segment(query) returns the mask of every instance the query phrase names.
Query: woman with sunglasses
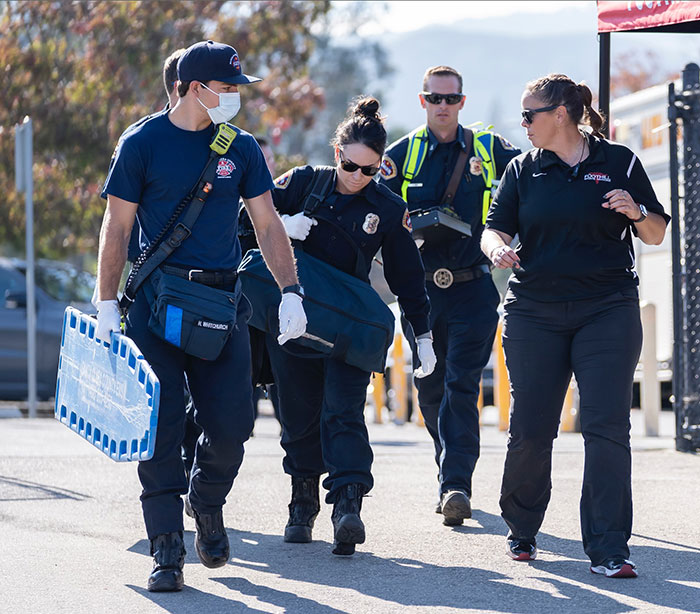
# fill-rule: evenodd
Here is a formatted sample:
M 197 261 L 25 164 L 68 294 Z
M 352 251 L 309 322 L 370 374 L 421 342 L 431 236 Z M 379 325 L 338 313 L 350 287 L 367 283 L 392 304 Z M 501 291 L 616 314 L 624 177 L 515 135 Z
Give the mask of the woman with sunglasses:
M 617 578 L 637 577 L 636 566 L 628 558 L 632 521 L 630 421 L 633 376 L 640 352 L 642 335 L 632 239 L 634 234 L 646 244 L 661 244 L 669 218 L 657 198 L 639 159 L 626 146 L 603 139 L 599 132 L 604 120 L 593 108 L 590 88 L 556 73 L 528 83 L 522 98 L 522 124 L 534 148 L 510 161 L 490 209 L 481 247 L 497 268 L 513 268 L 504 305 L 505 317 L 503 339 L 512 397 L 509 439 L 500 499 L 502 514 L 509 528 L 508 553 L 515 560 L 533 560 L 536 555 L 536 536 L 542 523 L 551 492 L 551 456 L 564 398 L 573 372 L 580 390 L 580 424 L 585 443 L 585 463 L 580 508 L 583 545 L 594 573 Z M 520 244 L 513 250 L 509 245 L 517 234 Z
M 379 170 L 387 139 L 377 99 L 369 97 L 357 100 L 346 118 L 337 128 L 331 144 L 335 155 L 334 189 L 314 211 L 312 219 L 301 210 L 315 173 L 323 171 L 309 166 L 295 168 L 276 179 L 273 199 L 291 239 L 302 241 L 305 252 L 350 274 L 355 274 L 358 248 L 369 270 L 372 260 L 381 247 L 384 274 L 418 340 L 419 375 L 429 375 L 436 363 L 428 321 L 429 305 L 424 282 L 425 274 L 419 253 L 411 236 L 410 219 L 404 202 L 385 186 L 372 180 Z M 282 428 L 281 442 L 286 454 L 283 463 L 284 471 L 292 476 L 292 498 L 289 507 L 289 521 L 285 529 L 285 542 L 311 542 L 313 522 L 319 511 L 319 476 L 329 472 L 322 485 L 328 490 L 326 501 L 333 504 L 334 554 L 347 555 L 355 553 L 355 544 L 365 541 L 365 529 L 360 517 L 361 499 L 373 486 L 371 467 L 373 457 L 364 420 L 364 409 L 370 373 L 332 358 L 301 358 L 288 353 L 276 343 L 268 343 L 273 374 L 278 387 Z

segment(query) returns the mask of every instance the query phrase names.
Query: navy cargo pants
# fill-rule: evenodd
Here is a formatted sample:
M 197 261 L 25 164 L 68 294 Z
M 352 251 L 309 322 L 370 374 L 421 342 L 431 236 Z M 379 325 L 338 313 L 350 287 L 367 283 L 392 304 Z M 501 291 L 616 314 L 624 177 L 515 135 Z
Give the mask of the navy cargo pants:
M 334 359 L 295 357 L 280 347 L 272 335 L 267 335 L 271 366 L 279 396 L 279 415 L 282 426 L 281 444 L 286 453 L 283 463 L 284 471 L 294 477 L 310 477 L 329 472 L 322 485 L 329 491 L 326 502 L 333 503 L 338 491 L 345 485 L 355 483 L 363 484 L 368 492 L 373 486 L 371 467 L 373 456 L 364 419 L 364 410 L 370 373 Z
M 138 472 L 143 489 L 141 499 L 144 518 L 149 540 L 161 534 L 183 530 L 182 497 L 188 491 L 181 451 L 185 430 L 185 404 L 183 390 L 185 372 L 195 407 L 194 420 L 203 431 L 197 442 L 189 489 L 189 496 L 193 507 L 203 513 L 212 513 L 222 507 L 243 459 L 243 445 L 253 429 L 253 416 L 250 353 L 246 320 L 250 309 L 248 302 L 242 298 L 239 304 L 237 325 L 217 360 L 208 361 L 190 356 L 152 334 L 147 327 L 150 309 L 144 293 L 139 291 L 127 317 L 126 332 L 135 342 L 159 378 L 161 393 L 155 451 L 152 459 L 139 463 Z
M 479 454 L 479 414 L 477 406 L 481 376 L 491 353 L 498 320 L 497 309 L 500 299 L 490 274 L 468 282 L 454 284 L 442 290 L 431 282 L 426 283 L 431 306 L 430 321 L 437 364 L 434 373 L 424 378 L 415 380 L 420 408 L 435 447 L 435 458 L 439 468 L 439 494 L 452 490 L 462 490 L 472 497 L 472 476 Z M 405 334 L 413 350 L 414 367 L 418 365 L 414 338 L 410 326 L 403 320 Z
M 562 406 L 572 372 L 576 378 L 580 393 L 580 417 L 585 446 L 583 486 L 580 504 L 581 526 L 584 550 L 595 566 L 614 556 L 629 557 L 628 543 L 632 526 L 631 461 L 629 434 L 633 376 L 640 352 L 642 335 L 637 290 L 632 288 L 601 297 L 568 302 L 546 303 L 513 296 L 511 292 L 506 296 L 503 341 L 512 397 L 508 450 L 505 463 L 500 502 L 502 514 L 514 538 L 534 538 L 542 523 L 551 493 L 552 444 L 557 435 Z

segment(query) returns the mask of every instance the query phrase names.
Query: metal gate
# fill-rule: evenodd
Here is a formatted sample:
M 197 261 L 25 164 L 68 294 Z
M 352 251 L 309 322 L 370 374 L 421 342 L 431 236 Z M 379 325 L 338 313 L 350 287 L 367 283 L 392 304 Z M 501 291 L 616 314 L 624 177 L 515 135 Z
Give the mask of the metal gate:
M 687 64 L 683 71 L 681 92 L 676 92 L 674 83 L 669 84 L 670 160 L 672 234 L 674 342 L 673 358 L 673 384 L 674 410 L 676 418 L 676 450 L 694 452 L 700 449 L 700 68 L 696 63 Z M 679 160 L 677 139 L 678 121 L 682 122 L 682 152 L 683 182 L 679 186 Z

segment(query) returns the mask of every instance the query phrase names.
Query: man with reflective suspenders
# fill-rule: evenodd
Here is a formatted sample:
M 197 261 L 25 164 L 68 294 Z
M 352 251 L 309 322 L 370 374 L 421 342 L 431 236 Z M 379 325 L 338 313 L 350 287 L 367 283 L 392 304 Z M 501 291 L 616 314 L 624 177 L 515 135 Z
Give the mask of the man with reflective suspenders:
M 479 417 L 477 405 L 481 375 L 490 355 L 498 319 L 499 296 L 490 275 L 490 263 L 481 253 L 479 243 L 490 200 L 492 182 L 500 176 L 509 160 L 521 152 L 505 139 L 487 130 L 470 130 L 460 125 L 458 116 L 465 103 L 460 72 L 447 66 L 437 66 L 426 70 L 419 100 L 426 112 L 427 123 L 392 144 L 387 150 L 382 163 L 381 178 L 392 190 L 403 197 L 412 213 L 440 208 L 463 232 L 448 232 L 436 238 L 427 235 L 420 248 L 426 272 L 426 284 L 431 305 L 430 322 L 438 361 L 435 371 L 427 377 L 416 380 L 420 408 L 434 443 L 439 471 L 439 502 L 436 512 L 443 514 L 445 525 L 458 525 L 471 516 L 472 475 L 479 455 Z M 404 320 L 404 330 L 411 346 L 415 348 L 412 330 Z
M 134 340 L 158 376 L 161 392 L 155 451 L 152 459 L 139 463 L 138 473 L 143 488 L 141 502 L 154 565 L 147 584 L 150 591 L 182 590 L 184 556 L 182 495 L 187 495 L 194 513 L 196 527 L 195 548 L 202 564 L 212 568 L 225 565 L 229 558 L 229 545 L 221 511 L 243 458 L 243 445 L 252 430 L 253 418 L 250 357 L 247 326 L 248 303 L 241 299 L 236 270 L 241 258 L 237 229 L 239 195 L 244 199 L 267 263 L 283 292 L 279 309 L 280 344 L 304 334 L 306 323 L 291 246 L 271 200 L 272 180 L 260 148 L 250 134 L 227 124 L 240 108 L 238 86 L 260 80 L 243 74 L 235 48 L 208 40 L 189 47 L 178 61 L 178 104 L 167 113 L 156 114 L 122 138 L 106 183 L 107 205 L 100 235 L 98 271 L 98 317 L 96 337 L 107 342 L 120 327 L 120 313 L 116 298 L 130 234 L 136 215 L 144 235 L 158 248 L 145 261 L 141 255 L 135 265 L 136 272 L 148 270 L 148 261 L 170 248 L 170 255 L 130 294 L 131 277 L 124 294 L 132 301 L 126 319 L 126 333 Z M 180 450 L 185 422 L 183 391 L 185 373 L 195 405 L 195 421 L 204 431 L 197 444 L 190 482 L 186 481 Z M 204 295 L 225 305 L 225 323 L 204 314 L 184 328 L 183 308 L 167 301 L 167 291 L 187 289 L 197 318 Z M 171 234 L 163 233 L 188 194 L 192 194 Z M 221 343 L 213 351 L 211 340 Z

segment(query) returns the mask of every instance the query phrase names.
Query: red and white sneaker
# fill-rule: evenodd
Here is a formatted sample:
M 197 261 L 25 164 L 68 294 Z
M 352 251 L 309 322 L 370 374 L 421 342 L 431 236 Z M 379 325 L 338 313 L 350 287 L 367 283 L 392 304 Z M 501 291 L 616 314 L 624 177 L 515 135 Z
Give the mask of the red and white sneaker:
M 621 558 L 610 558 L 599 565 L 590 567 L 591 572 L 595 574 L 605 575 L 606 577 L 619 578 L 638 578 L 637 567 L 632 561 Z
M 520 561 L 526 561 L 535 560 L 537 555 L 537 550 L 535 540 L 513 539 L 507 539 L 508 545 L 507 553 L 513 560 Z

